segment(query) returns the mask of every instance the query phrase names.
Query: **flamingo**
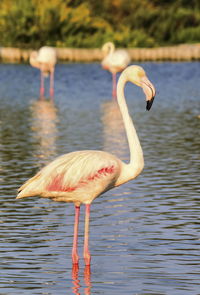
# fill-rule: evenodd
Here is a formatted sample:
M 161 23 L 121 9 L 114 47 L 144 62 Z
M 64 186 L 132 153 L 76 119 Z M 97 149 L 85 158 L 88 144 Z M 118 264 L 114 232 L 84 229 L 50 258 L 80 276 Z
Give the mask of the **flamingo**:
M 57 61 L 56 52 L 54 48 L 46 46 L 40 48 L 38 52 L 37 51 L 33 51 L 30 55 L 30 59 L 29 60 L 31 65 L 36 68 L 40 69 L 41 73 L 40 90 L 40 98 L 44 98 L 44 77 L 48 76 L 50 73 L 50 95 L 51 99 L 53 99 L 54 93 L 54 75 L 55 65 Z
M 112 75 L 112 92 L 113 98 L 116 98 L 116 74 L 119 72 L 123 71 L 129 64 L 131 60 L 129 55 L 127 51 L 122 49 L 115 50 L 115 46 L 114 43 L 110 42 L 108 42 L 103 45 L 102 50 L 105 57 L 103 59 L 101 64 L 103 68 L 104 69 L 110 71 Z
M 78 232 L 80 208 L 80 204 L 85 204 L 85 224 L 84 247 L 83 256 L 85 261 L 85 265 L 90 265 L 91 257 L 89 249 L 89 230 L 90 208 L 92 201 L 103 193 L 113 188 L 121 185 L 137 177 L 143 169 L 144 163 L 143 154 L 139 139 L 128 111 L 128 108 L 125 100 L 124 91 L 125 84 L 129 81 L 143 88 L 147 102 L 146 109 L 150 111 L 155 95 L 155 89 L 153 85 L 148 79 L 142 67 L 132 65 L 126 68 L 120 76 L 117 87 L 117 100 L 122 115 L 130 151 L 130 161 L 127 165 L 118 158 L 111 154 L 103 151 L 93 150 L 83 150 L 73 152 L 60 156 L 43 168 L 34 176 L 25 182 L 19 189 L 17 199 L 39 195 L 45 198 L 49 198 L 55 201 L 68 202 L 73 202 L 75 206 L 75 214 L 74 233 L 72 253 L 72 260 L 73 264 L 78 264 L 79 258 L 77 250 L 78 242 Z

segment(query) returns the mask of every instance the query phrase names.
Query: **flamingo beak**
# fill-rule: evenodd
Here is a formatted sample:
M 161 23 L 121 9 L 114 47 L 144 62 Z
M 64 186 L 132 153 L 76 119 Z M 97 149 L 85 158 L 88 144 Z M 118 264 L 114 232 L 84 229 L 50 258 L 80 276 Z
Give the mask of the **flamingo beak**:
M 155 88 L 151 82 L 150 82 L 146 76 L 141 79 L 141 87 L 142 87 L 144 92 L 146 96 L 146 100 L 147 102 L 146 106 L 146 110 L 150 110 L 154 100 L 155 96 L 156 93 Z
M 153 97 L 152 98 L 152 99 L 147 101 L 146 108 L 146 110 L 150 111 L 148 110 L 150 110 L 154 100 L 155 96 Z

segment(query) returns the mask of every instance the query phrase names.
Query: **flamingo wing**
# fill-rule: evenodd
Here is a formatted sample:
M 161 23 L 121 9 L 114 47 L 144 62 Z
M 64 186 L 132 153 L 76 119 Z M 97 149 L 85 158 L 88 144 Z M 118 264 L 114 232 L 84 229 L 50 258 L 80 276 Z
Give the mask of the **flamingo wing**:
M 120 172 L 120 161 L 114 156 L 108 153 L 100 151 L 80 151 L 76 152 L 73 152 L 59 157 L 46 166 L 33 177 L 20 187 L 17 198 L 20 198 L 37 195 L 54 198 L 58 197 L 65 197 L 59 200 L 73 201 L 84 197 L 81 195 L 85 194 L 85 199 L 94 198 L 104 191 L 114 186 Z

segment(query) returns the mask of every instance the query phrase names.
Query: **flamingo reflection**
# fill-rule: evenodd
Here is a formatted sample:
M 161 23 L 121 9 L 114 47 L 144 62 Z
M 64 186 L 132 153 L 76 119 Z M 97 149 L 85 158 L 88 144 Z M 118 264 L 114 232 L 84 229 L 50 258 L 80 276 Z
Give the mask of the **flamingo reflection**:
M 103 125 L 104 149 L 104 150 L 114 154 L 115 155 L 124 160 L 128 160 L 128 148 L 127 141 L 125 133 L 124 126 L 120 110 L 119 109 L 117 102 L 114 100 L 110 100 L 105 102 L 102 104 L 102 117 L 101 117 Z
M 72 269 L 72 282 L 74 286 L 72 288 L 73 293 L 77 295 L 78 295 L 82 294 L 79 292 L 81 287 L 79 277 L 79 265 L 77 264 L 73 264 Z M 91 274 L 90 265 L 86 265 L 84 269 L 84 281 L 86 288 L 85 286 L 84 293 L 86 295 L 90 295 L 91 293 Z
M 32 130 L 34 133 L 34 137 L 39 143 L 39 149 L 38 149 L 36 157 L 38 157 L 42 159 L 44 161 L 40 161 L 40 165 L 43 165 L 51 159 L 51 157 L 55 156 L 56 152 L 55 139 L 56 141 L 57 133 L 57 129 L 56 125 L 57 121 L 57 110 L 53 102 L 52 101 L 38 100 L 39 101 L 34 101 L 32 105 L 31 104 L 32 122 Z

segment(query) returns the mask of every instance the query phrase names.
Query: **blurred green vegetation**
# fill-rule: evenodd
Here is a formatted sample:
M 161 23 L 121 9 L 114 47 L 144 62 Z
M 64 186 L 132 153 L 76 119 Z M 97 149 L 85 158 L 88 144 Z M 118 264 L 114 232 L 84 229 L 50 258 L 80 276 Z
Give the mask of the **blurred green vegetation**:
M 101 47 L 103 43 L 109 40 L 114 42 L 118 47 L 147 47 L 164 46 L 182 43 L 193 43 L 200 42 L 200 0 L 105 0 L 4 0 L 0 0 L 0 46 L 8 46 L 24 48 L 37 48 L 43 45 L 48 45 L 60 47 L 94 48 Z

